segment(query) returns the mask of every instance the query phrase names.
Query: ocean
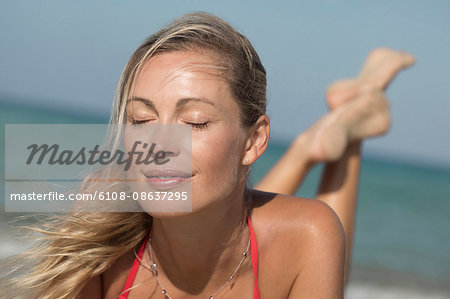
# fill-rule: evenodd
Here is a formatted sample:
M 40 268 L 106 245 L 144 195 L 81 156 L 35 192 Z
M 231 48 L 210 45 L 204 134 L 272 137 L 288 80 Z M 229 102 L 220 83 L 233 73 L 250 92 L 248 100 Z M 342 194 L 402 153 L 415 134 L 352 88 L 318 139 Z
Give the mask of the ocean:
M 364 157 L 362 164 L 352 267 L 346 298 L 450 298 L 450 169 L 444 169 L 413 163 L 400 162 L 386 158 Z M 31 106 L 22 106 L 6 102 L 0 102 L 0 123 L 2 127 L 7 123 L 46 124 L 71 123 L 81 124 L 106 123 L 108 116 L 85 115 Z M 23 249 L 23 243 L 13 238 L 11 229 L 7 222 L 15 216 L 4 212 L 4 195 L 0 199 L 0 230 L 1 234 L 0 259 Z M 288 144 L 271 140 L 268 150 L 253 166 L 249 180 L 255 184 L 283 153 L 287 149 Z M 314 168 L 296 195 L 313 198 L 321 173 L 321 166 Z M 0 153 L 1 179 L 0 194 L 4 194 L 4 128 L 0 132 Z

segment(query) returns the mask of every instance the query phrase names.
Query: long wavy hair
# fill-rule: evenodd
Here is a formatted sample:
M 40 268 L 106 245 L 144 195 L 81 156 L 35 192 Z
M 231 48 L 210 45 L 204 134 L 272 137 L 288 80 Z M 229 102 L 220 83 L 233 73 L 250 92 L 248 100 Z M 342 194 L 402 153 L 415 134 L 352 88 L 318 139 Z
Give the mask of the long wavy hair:
M 146 213 L 93 213 L 74 212 L 64 215 L 48 217 L 37 226 L 33 226 L 32 230 L 41 234 L 36 245 L 21 255 L 9 258 L 4 264 L 10 269 L 1 275 L 10 277 L 0 282 L 0 298 L 20 297 L 18 293 L 33 298 L 75 298 L 91 278 L 98 276 L 111 266 L 119 257 L 136 247 L 144 237 L 152 222 L 151 216 Z M 199 12 L 182 16 L 149 37 L 138 47 L 129 60 L 119 80 L 111 112 L 110 125 L 112 126 L 125 123 L 126 107 L 127 100 L 133 93 L 134 82 L 143 66 L 152 56 L 167 52 L 191 50 L 213 54 L 222 75 L 229 85 L 231 91 L 240 108 L 240 120 L 243 128 L 251 128 L 266 110 L 266 72 L 255 50 L 248 39 L 223 20 L 209 13 Z M 108 141 L 110 147 L 116 148 L 121 142 L 117 129 L 121 126 L 115 126 L 116 130 L 110 130 Z M 108 190 L 120 190 L 124 186 L 112 184 Z M 90 189 L 96 186 L 85 184 L 83 188 Z

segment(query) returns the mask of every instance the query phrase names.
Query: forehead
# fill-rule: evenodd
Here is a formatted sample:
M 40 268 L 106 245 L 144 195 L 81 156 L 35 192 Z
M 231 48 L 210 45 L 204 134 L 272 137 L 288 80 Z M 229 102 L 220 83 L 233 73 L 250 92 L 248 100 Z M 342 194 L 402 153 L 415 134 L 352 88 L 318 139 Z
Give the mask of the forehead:
M 239 107 L 230 90 L 229 85 L 224 76 L 225 67 L 219 61 L 215 56 L 208 53 L 192 51 L 174 51 L 176 52 L 161 53 L 154 56 L 144 64 L 136 77 L 133 88 L 131 98 L 137 97 L 147 99 L 155 102 L 155 104 L 169 104 L 184 98 L 204 98 L 209 100 L 215 104 L 219 110 L 233 110 L 232 113 L 239 113 Z
M 224 75 L 225 67 L 219 63 L 215 56 L 209 53 L 193 51 L 174 51 L 176 52 L 161 53 L 154 56 L 142 66 L 136 77 L 134 84 L 134 88 L 136 92 L 158 88 L 162 88 L 166 85 L 176 83 L 187 83 L 188 80 L 190 84 L 199 83 L 206 83 L 202 81 L 209 81 L 210 84 L 215 83 L 218 85 L 224 85 L 225 81 Z

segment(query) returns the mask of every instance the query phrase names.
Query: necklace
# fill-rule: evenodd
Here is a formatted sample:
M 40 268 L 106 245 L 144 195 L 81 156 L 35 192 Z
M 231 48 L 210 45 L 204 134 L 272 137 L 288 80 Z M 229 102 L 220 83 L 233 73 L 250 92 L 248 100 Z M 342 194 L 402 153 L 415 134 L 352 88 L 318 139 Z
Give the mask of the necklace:
M 163 286 L 158 276 L 157 268 L 158 268 L 153 259 L 151 244 L 151 236 L 150 234 L 147 244 L 150 255 L 151 266 L 142 262 L 134 251 L 135 256 L 144 267 L 151 271 L 153 275 L 156 279 L 158 285 L 161 290 L 162 294 L 163 294 L 170 299 L 174 299 L 168 293 Z M 243 263 L 248 254 L 250 246 L 250 236 L 245 250 L 242 255 L 242 257 L 239 263 L 233 272 L 222 286 L 213 293 L 208 299 L 213 299 L 216 295 L 226 287 L 235 276 L 238 271 Z

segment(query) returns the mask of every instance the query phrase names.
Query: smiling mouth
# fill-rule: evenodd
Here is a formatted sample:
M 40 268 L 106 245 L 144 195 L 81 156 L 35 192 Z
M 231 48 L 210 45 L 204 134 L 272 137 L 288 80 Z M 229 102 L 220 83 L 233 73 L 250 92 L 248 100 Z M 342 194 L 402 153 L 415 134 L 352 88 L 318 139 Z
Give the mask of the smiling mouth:
M 172 170 L 150 170 L 152 171 L 147 171 L 143 173 L 146 178 L 146 180 L 152 188 L 159 190 L 168 190 L 179 186 L 185 183 L 190 182 L 192 177 L 193 177 L 192 173 L 184 172 L 186 171 Z

